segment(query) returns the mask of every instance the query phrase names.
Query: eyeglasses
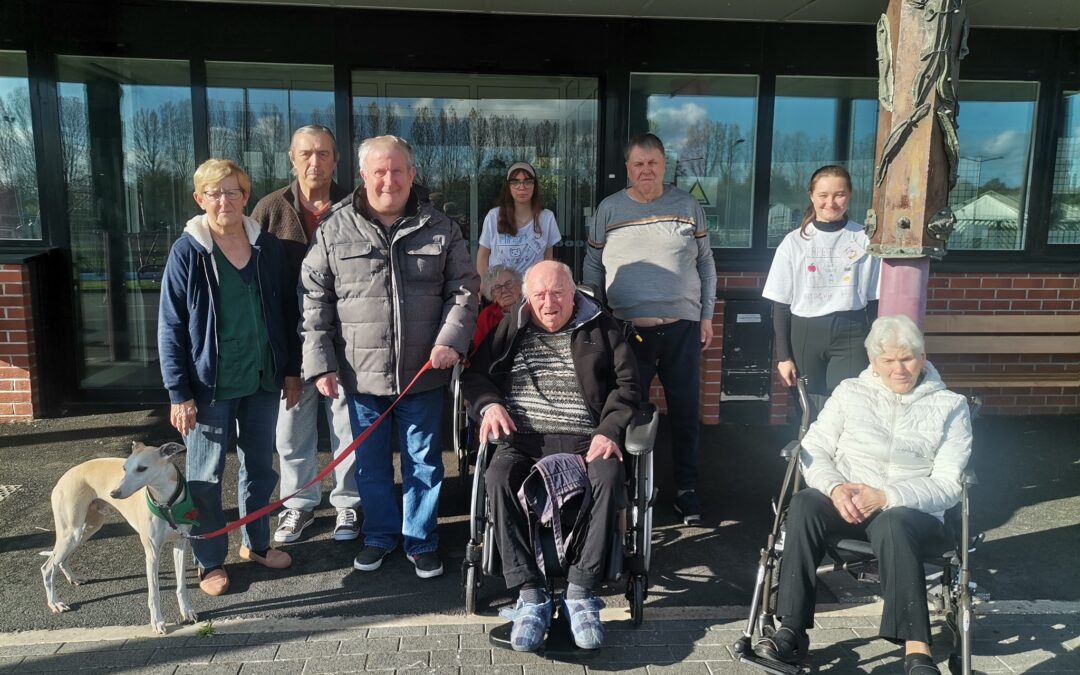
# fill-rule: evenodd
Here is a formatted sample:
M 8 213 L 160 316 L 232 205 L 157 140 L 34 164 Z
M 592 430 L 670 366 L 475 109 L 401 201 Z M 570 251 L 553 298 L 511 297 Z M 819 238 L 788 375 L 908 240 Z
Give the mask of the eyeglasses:
M 511 280 L 506 282 L 492 286 L 492 292 L 495 293 L 508 292 L 512 291 L 515 287 L 519 285 L 519 281 Z
M 512 188 L 533 187 L 535 184 L 535 179 L 529 178 L 528 179 L 514 180 L 510 180 L 509 184 Z
M 245 195 L 242 189 L 232 189 L 228 190 L 213 192 L 202 192 L 203 197 L 209 201 L 214 202 L 218 201 L 222 197 L 231 202 L 240 200 Z

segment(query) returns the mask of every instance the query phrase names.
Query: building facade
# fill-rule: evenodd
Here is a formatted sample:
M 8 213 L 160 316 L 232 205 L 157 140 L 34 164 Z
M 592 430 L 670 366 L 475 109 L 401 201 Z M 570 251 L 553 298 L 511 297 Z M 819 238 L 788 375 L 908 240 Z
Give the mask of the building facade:
M 787 394 L 773 378 L 751 395 L 724 384 L 725 327 L 729 365 L 738 332 L 724 321 L 727 302 L 747 302 L 734 321 L 768 321 L 759 293 L 775 247 L 805 209 L 807 177 L 821 164 L 842 163 L 854 176 L 851 218 L 860 221 L 870 202 L 877 126 L 877 67 L 874 23 L 801 23 L 773 20 L 691 20 L 387 10 L 271 4 L 117 0 L 113 2 L 7 0 L 0 13 L 0 421 L 51 415 L 78 403 L 164 403 L 157 358 L 156 317 L 161 272 L 170 246 L 197 208 L 191 197 L 193 168 L 211 155 L 232 158 L 252 174 L 254 202 L 291 179 L 286 152 L 291 128 L 314 122 L 335 129 L 342 151 L 336 180 L 355 185 L 355 149 L 365 136 L 395 132 L 416 147 L 419 177 L 438 206 L 461 223 L 475 252 L 480 226 L 510 163 L 526 159 L 538 168 L 545 204 L 554 211 L 563 234 L 556 256 L 580 270 L 588 221 L 600 199 L 626 185 L 621 146 L 630 135 L 651 129 L 666 140 L 669 180 L 699 198 L 708 219 L 718 272 L 717 343 L 704 358 L 702 420 L 711 424 L 744 412 L 728 402 L 753 403 L 760 416 L 780 423 L 788 412 Z M 960 176 L 950 204 L 960 218 L 946 258 L 932 267 L 927 311 L 942 314 L 1080 314 L 1080 35 L 1075 24 L 1023 29 L 987 27 L 974 16 L 969 55 L 961 65 Z M 981 388 L 990 413 L 1080 413 L 1080 354 L 1065 346 L 1059 354 L 949 355 L 944 369 L 1077 373 L 1053 387 Z

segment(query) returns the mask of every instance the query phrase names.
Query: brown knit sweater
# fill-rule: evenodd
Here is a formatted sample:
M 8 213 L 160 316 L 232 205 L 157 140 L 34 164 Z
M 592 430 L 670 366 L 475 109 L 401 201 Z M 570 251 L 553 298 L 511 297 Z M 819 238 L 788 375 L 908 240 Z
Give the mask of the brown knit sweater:
M 306 253 L 309 243 L 300 211 L 302 207 L 298 195 L 298 182 L 294 180 L 290 185 L 266 195 L 257 203 L 252 212 L 251 217 L 259 222 L 263 230 L 273 234 L 282 242 L 294 286 L 298 281 L 302 262 Z M 349 192 L 332 181 L 330 189 L 330 202 L 335 203 L 350 196 Z

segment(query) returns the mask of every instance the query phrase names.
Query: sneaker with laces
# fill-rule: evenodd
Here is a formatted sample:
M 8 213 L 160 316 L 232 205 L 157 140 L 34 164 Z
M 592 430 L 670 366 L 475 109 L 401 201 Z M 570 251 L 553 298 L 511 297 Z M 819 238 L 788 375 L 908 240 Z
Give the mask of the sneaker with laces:
M 313 512 L 296 509 L 287 509 L 279 515 L 279 523 L 274 535 L 274 540 L 279 543 L 288 543 L 293 542 L 299 539 L 304 529 L 313 522 L 315 517 Z
M 701 506 L 695 491 L 691 490 L 677 495 L 675 500 L 674 507 L 677 513 L 681 515 L 683 519 L 683 523 L 687 525 L 692 525 L 700 523 L 702 519 L 702 511 Z
M 384 559 L 388 554 L 390 550 L 374 546 L 364 546 L 354 560 L 353 568 L 357 570 L 370 572 L 377 570 L 381 565 Z
M 334 539 L 338 541 L 348 541 L 355 540 L 358 536 L 360 530 L 356 510 L 351 508 L 341 508 L 337 510 L 336 525 L 334 531 Z
M 436 552 L 432 551 L 408 556 L 414 565 L 417 576 L 424 579 L 437 577 L 443 574 L 443 566 Z

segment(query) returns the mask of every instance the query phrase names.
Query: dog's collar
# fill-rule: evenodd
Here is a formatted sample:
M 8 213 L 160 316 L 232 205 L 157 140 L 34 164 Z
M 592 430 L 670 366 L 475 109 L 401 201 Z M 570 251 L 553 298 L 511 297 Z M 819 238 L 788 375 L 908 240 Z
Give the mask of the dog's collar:
M 150 490 L 146 489 L 146 497 L 148 508 L 153 515 L 167 521 L 173 529 L 177 529 L 178 525 L 199 525 L 197 519 L 198 511 L 194 504 L 191 491 L 187 489 L 187 484 L 183 474 L 177 471 L 178 477 L 177 486 L 172 496 L 163 504 L 156 503 L 151 495 Z

